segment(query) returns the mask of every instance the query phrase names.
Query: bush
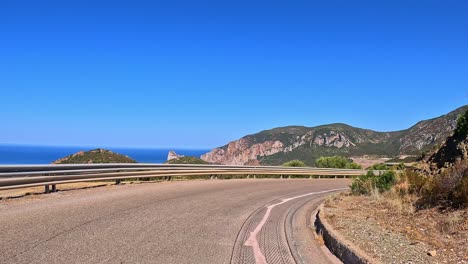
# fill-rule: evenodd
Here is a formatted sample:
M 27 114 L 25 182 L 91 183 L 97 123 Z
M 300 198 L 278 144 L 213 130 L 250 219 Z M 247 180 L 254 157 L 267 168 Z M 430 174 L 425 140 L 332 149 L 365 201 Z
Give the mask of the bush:
M 390 169 L 395 170 L 404 170 L 406 169 L 406 165 L 402 162 L 401 162 L 397 165 L 392 166 L 392 168 Z
M 299 160 L 293 160 L 288 162 L 287 162 L 282 165 L 282 166 L 289 167 L 306 167 L 306 164 L 303 162 Z
M 453 207 L 464 207 L 468 206 L 468 163 L 465 161 L 455 163 L 452 167 L 446 169 L 432 179 L 433 180 L 428 182 L 425 194 L 425 201 L 429 201 L 435 204 L 441 204 Z
M 351 169 L 359 169 L 363 168 L 358 164 L 352 162 L 343 157 L 339 156 L 333 156 L 331 157 L 322 157 L 316 160 L 316 166 L 319 168 L 332 168 Z
M 403 181 L 407 181 L 408 185 L 408 193 L 413 194 L 419 195 L 422 194 L 426 187 L 428 182 L 428 178 L 412 170 L 406 170 L 404 174 L 402 176 Z
M 349 163 L 346 165 L 346 169 L 362 169 L 362 166 L 356 163 L 352 162 L 353 163 Z
M 353 194 L 358 195 L 363 194 L 367 195 L 371 194 L 372 190 L 374 189 L 374 185 L 372 180 L 371 179 L 376 176 L 374 174 L 373 176 L 373 171 L 368 171 L 366 175 L 361 175 L 354 179 L 350 187 Z
M 374 171 L 370 170 L 364 175 L 362 175 L 354 179 L 350 187 L 353 194 L 361 195 L 359 194 L 369 195 L 373 193 L 376 189 L 380 192 L 384 192 L 390 190 L 394 186 L 397 181 L 396 174 L 392 171 L 387 171 L 378 175 L 375 174 Z
M 404 163 L 400 163 L 396 165 L 391 166 L 387 164 L 383 163 L 377 163 L 368 168 L 368 170 L 404 170 L 406 167 Z
M 460 115 L 457 121 L 457 126 L 455 132 L 456 135 L 463 136 L 467 136 L 468 134 L 468 110 L 467 110 L 462 114 Z
M 376 163 L 378 164 L 373 164 L 372 166 L 367 169 L 369 170 L 387 170 L 389 169 L 388 165 L 387 165 L 383 163 Z
M 397 181 L 397 179 L 396 175 L 394 171 L 387 171 L 377 176 L 376 177 L 376 186 L 381 192 L 385 191 L 389 191 L 391 188 L 391 187 L 395 185 Z
M 468 205 L 468 172 L 467 174 L 465 170 L 465 174 L 461 180 L 455 188 L 452 195 L 454 200 L 453 201 L 455 206 L 462 207 L 467 207 Z

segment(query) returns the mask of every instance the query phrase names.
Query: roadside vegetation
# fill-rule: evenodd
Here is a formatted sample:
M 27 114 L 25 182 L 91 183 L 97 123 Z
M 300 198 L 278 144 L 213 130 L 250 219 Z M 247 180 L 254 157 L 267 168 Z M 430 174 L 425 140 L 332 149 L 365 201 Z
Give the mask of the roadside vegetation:
M 406 167 L 404 163 L 400 163 L 396 165 L 391 165 L 383 163 L 378 163 L 369 167 L 368 170 L 405 170 Z
M 306 167 L 306 164 L 303 162 L 299 160 L 293 160 L 288 162 L 287 162 L 282 165 L 282 166 L 289 167 Z
M 380 175 L 374 173 L 373 169 L 382 170 L 388 169 L 385 164 L 377 164 L 371 167 L 367 174 L 355 178 L 351 186 L 352 193 L 358 195 L 368 195 L 373 193 L 377 190 L 381 193 L 390 191 L 396 198 L 414 202 L 415 209 L 422 209 L 430 207 L 438 206 L 446 208 L 464 208 L 468 207 L 468 161 L 459 156 L 455 162 L 446 167 L 434 170 L 409 169 L 398 175 L 394 170 L 403 168 L 404 165 L 393 167 Z M 468 110 L 458 118 L 458 121 L 454 136 L 460 139 L 464 139 L 468 138 Z M 422 164 L 427 167 L 430 164 Z
M 167 164 L 209 164 L 209 163 L 199 158 L 191 156 L 184 156 L 186 157 L 182 157 L 175 159 L 170 160 L 165 162 Z
M 362 169 L 362 166 L 356 163 L 352 162 L 352 161 L 340 156 L 333 156 L 329 157 L 322 157 L 318 159 L 317 159 L 315 163 L 318 168 L 329 168 L 348 169 Z
M 468 259 L 468 253 L 465 246 L 468 241 L 468 161 L 467 156 L 468 144 L 468 110 L 458 120 L 455 132 L 440 149 L 430 156 L 426 162 L 421 162 L 413 169 L 402 170 L 403 166 L 388 167 L 384 164 L 377 164 L 371 167 L 367 174 L 358 177 L 353 180 L 350 193 L 331 198 L 332 202 L 328 201 L 329 212 L 333 212 L 331 220 L 344 234 L 348 234 L 348 238 L 361 245 L 367 252 L 379 256 L 384 263 L 396 263 L 394 259 L 384 260 L 389 256 L 399 259 L 398 250 L 405 253 L 412 252 L 411 258 L 422 258 L 417 263 L 435 262 L 440 263 L 465 263 Z M 368 239 L 352 235 L 369 232 L 370 228 L 391 232 L 393 239 Z M 409 246 L 398 240 L 402 237 L 411 241 Z M 392 241 L 402 247 L 393 251 Z M 352 225 L 360 221 L 365 221 L 363 225 Z M 354 214 L 347 214 L 351 210 Z M 421 243 L 421 247 L 414 246 Z

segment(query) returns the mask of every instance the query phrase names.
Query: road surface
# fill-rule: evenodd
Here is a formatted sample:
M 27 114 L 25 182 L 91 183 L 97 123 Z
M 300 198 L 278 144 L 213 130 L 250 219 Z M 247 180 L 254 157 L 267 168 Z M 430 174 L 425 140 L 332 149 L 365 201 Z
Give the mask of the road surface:
M 100 187 L 91 189 L 60 192 L 54 194 L 33 196 L 10 200 L 0 201 L 0 263 L 272 263 L 294 263 L 307 262 L 323 263 L 327 260 L 307 232 L 307 212 L 319 205 L 326 195 L 334 190 L 346 188 L 350 181 L 345 179 L 297 179 L 289 180 L 269 179 L 245 180 L 216 180 L 172 182 Z

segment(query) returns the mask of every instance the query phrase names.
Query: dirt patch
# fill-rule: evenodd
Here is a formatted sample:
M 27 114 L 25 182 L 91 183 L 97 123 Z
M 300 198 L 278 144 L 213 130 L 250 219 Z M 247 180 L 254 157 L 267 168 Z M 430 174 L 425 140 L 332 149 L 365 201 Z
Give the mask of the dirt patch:
M 351 242 L 372 257 L 384 263 L 468 263 L 468 251 L 466 246 L 468 242 L 468 209 L 448 212 L 434 208 L 415 212 L 390 197 L 380 196 L 376 197 L 360 196 L 351 196 L 347 194 L 330 197 L 326 202 L 324 210 L 326 219 L 343 237 Z
M 360 165 L 365 169 L 369 168 L 370 167 L 375 164 L 388 162 L 387 161 L 391 158 L 377 158 L 365 156 L 363 157 L 351 157 L 352 161 Z
M 45 190 L 43 186 L 38 187 L 34 187 L 26 188 L 19 189 L 5 190 L 0 191 L 0 199 L 17 198 L 30 195 L 36 195 L 43 194 Z M 76 183 L 64 184 L 57 185 L 57 189 L 60 191 L 64 191 L 80 189 L 90 188 L 103 186 L 113 184 L 112 182 L 84 182 L 80 183 Z

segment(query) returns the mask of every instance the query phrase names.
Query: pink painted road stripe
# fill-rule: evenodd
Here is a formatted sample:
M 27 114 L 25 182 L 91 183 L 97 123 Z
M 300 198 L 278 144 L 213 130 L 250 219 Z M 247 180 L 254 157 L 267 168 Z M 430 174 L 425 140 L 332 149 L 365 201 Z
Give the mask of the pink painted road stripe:
M 256 264 L 267 264 L 266 258 L 261 251 L 257 238 L 258 234 L 266 223 L 270 215 L 273 208 L 279 205 L 283 204 L 292 200 L 312 195 L 316 194 L 320 194 L 344 190 L 346 190 L 349 188 L 343 188 L 339 189 L 334 189 L 325 191 L 308 193 L 301 195 L 285 199 L 278 203 L 267 206 L 267 210 L 263 218 L 251 234 L 243 245 L 252 247 L 255 259 Z

